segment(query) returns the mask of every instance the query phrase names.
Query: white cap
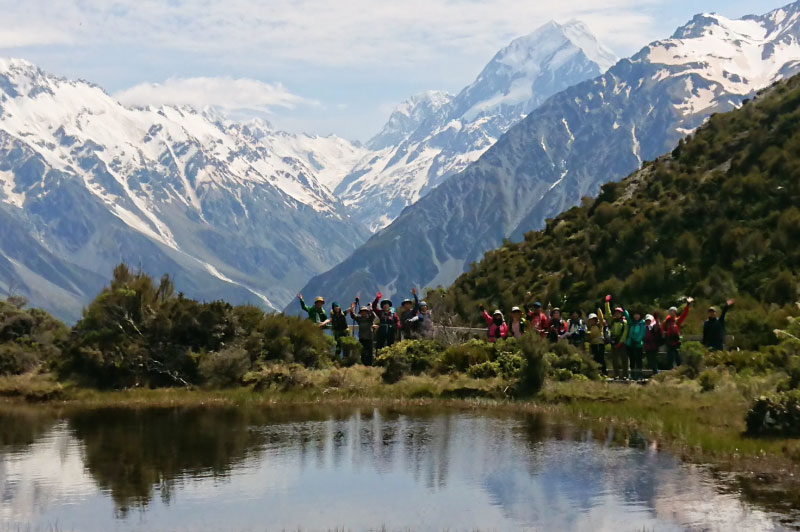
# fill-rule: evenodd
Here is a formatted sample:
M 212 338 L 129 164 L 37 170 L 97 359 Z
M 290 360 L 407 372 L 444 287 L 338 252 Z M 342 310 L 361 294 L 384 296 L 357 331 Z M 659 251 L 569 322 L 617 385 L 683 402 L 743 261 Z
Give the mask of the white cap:
M 502 312 L 498 309 L 494 311 L 493 315 L 501 315 L 502 317 Z
M 653 315 L 651 314 L 647 314 L 645 317 L 645 321 L 655 321 L 655 319 Z
M 511 312 L 521 312 L 521 311 L 520 307 L 516 306 L 514 306 L 513 308 L 512 306 Z
M 587 319 L 596 319 L 598 318 L 597 314 L 593 313 L 590 313 Z

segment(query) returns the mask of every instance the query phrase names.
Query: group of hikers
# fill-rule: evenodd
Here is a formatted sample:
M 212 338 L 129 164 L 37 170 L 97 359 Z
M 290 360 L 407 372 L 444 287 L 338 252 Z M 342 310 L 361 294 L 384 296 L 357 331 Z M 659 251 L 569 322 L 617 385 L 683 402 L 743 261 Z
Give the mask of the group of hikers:
M 523 307 L 512 307 L 508 322 L 500 309 L 496 310 L 490 315 L 482 304 L 479 308 L 487 326 L 488 341 L 493 343 L 501 339 L 520 338 L 530 329 L 551 342 L 566 341 L 582 351 L 588 350 L 607 376 L 607 350 L 610 357 L 614 378 L 642 380 L 645 359 L 653 375 L 659 372 L 658 354 L 662 346 L 666 347 L 667 365 L 670 369 L 681 364 L 681 328 L 695 299 L 688 297 L 682 311 L 673 306 L 662 321 L 657 312 L 645 313 L 638 309 L 631 311 L 620 305 L 611 310 L 612 295 L 605 296 L 605 311 L 599 308 L 584 319 L 581 310 L 572 310 L 568 318 L 563 316 L 561 309 L 549 305 L 545 309 L 539 301 L 529 305 L 532 294 L 528 293 Z M 358 295 L 345 311 L 337 302 L 332 303 L 330 315 L 325 311 L 325 298 L 317 297 L 312 306 L 307 306 L 301 294 L 297 295 L 302 309 L 318 327 L 331 331 L 336 343 L 336 357 L 341 356 L 343 338 L 350 335 L 348 315 L 358 327 L 358 338 L 362 346 L 362 364 L 372 365 L 375 352 L 402 339 L 433 338 L 434 324 L 431 309 L 425 301 L 420 301 L 416 289 L 411 289 L 412 298 L 404 299 L 398 312 L 390 299 L 384 299 L 379 291 L 370 305 L 361 305 Z M 728 299 L 721 312 L 715 307 L 709 307 L 707 317 L 703 325 L 702 343 L 710 350 L 724 350 L 726 333 L 725 322 L 726 314 L 734 304 L 734 299 Z
M 606 352 L 609 345 L 614 378 L 641 380 L 643 376 L 644 357 L 653 375 L 659 372 L 658 353 L 662 346 L 666 346 L 667 366 L 671 369 L 681 364 L 681 328 L 695 299 L 688 297 L 682 311 L 673 305 L 662 322 L 657 312 L 645 314 L 639 310 L 630 311 L 622 306 L 611 307 L 612 295 L 605 296 L 605 312 L 599 308 L 584 319 L 580 310 L 573 310 L 568 318 L 563 317 L 561 310 L 550 305 L 544 310 L 538 301 L 529 306 L 530 296 L 529 292 L 523 309 L 513 306 L 508 323 L 499 308 L 490 315 L 481 304 L 480 312 L 488 327 L 488 341 L 493 342 L 511 337 L 520 338 L 527 330 L 532 329 L 551 342 L 566 341 L 583 351 L 587 344 L 594 360 L 601 366 L 603 373 L 607 375 Z M 702 344 L 711 350 L 724 350 L 726 333 L 725 322 L 726 314 L 734 304 L 734 299 L 728 299 L 721 312 L 715 307 L 709 307 L 707 317 L 703 325 Z
M 330 316 L 324 311 L 325 301 L 321 296 L 315 299 L 313 306 L 307 306 L 301 294 L 297 295 L 302 309 L 318 327 L 330 330 L 336 343 L 336 357 L 342 356 L 342 339 L 350 335 L 350 330 L 347 320 L 348 314 L 358 328 L 358 338 L 362 347 L 361 358 L 363 365 L 372 365 L 375 351 L 392 345 L 400 339 L 433 338 L 434 326 L 432 319 L 432 313 L 427 302 L 419 300 L 416 289 L 411 289 L 412 298 L 403 299 L 399 312 L 394 307 L 391 299 L 383 299 L 382 293 L 378 292 L 370 305 L 362 305 L 358 295 L 345 312 L 337 302 L 332 303 Z

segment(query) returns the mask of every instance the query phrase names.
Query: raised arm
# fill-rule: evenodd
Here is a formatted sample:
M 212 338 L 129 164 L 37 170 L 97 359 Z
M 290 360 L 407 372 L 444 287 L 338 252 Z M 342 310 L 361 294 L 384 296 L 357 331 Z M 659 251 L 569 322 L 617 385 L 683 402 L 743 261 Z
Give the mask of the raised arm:
M 308 313 L 310 310 L 306 305 L 304 301 L 302 294 L 298 294 L 297 296 L 302 310 Z
M 735 300 L 733 299 L 728 299 L 723 307 L 720 319 L 723 323 L 725 320 L 725 318 L 727 314 L 731 307 L 735 304 Z
M 629 324 L 628 320 L 623 320 L 623 330 L 619 340 L 618 341 L 619 344 L 623 344 L 626 342 L 629 330 Z
M 419 300 L 416 288 L 412 288 L 411 291 L 412 294 L 414 299 L 414 306 L 413 310 L 416 314 L 419 310 Z
M 678 325 L 682 325 L 686 318 L 688 317 L 689 313 L 689 309 L 691 304 L 694 300 L 694 299 L 690 297 L 685 301 L 687 301 L 685 306 L 681 314 L 678 318 Z
M 382 297 L 381 291 L 377 292 L 376 296 L 372 303 L 372 307 L 373 313 L 378 314 L 380 310 L 379 305 L 380 298 Z
M 609 317 L 612 316 L 611 308 L 610 304 L 611 300 L 611 295 L 607 295 L 605 298 L 605 315 Z
M 481 315 L 487 324 L 487 325 L 491 325 L 493 321 L 492 317 L 486 312 L 485 308 L 481 305 L 480 307 L 481 313 Z

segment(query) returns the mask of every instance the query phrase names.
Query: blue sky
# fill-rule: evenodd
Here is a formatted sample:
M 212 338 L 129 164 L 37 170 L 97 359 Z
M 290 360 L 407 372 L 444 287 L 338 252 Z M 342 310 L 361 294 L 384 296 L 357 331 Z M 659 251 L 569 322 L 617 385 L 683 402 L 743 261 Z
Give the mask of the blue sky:
M 516 36 L 527 34 L 552 18 L 561 22 L 576 18 L 582 20 L 620 57 L 630 55 L 652 40 L 667 37 L 696 13 L 712 11 L 730 17 L 763 13 L 786 4 L 788 0 L 461 0 L 91 0 L 0 0 L 0 56 L 26 58 L 59 75 L 88 79 L 131 103 L 184 103 L 219 106 L 237 117 L 260 113 L 281 129 L 321 134 L 334 133 L 351 139 L 366 140 L 380 129 L 394 105 L 414 93 L 434 88 L 454 92 L 471 82 L 494 53 Z

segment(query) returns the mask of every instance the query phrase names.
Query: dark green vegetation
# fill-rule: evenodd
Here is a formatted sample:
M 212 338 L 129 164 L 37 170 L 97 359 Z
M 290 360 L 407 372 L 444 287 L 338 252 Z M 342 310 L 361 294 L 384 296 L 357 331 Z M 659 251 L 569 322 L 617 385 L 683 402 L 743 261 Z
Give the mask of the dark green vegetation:
M 505 309 L 521 304 L 528 290 L 538 299 L 564 308 L 593 312 L 606 293 L 630 308 L 663 309 L 678 303 L 682 296 L 695 296 L 702 310 L 691 315 L 684 333 L 697 334 L 706 303 L 720 304 L 726 297 L 737 297 L 737 306 L 728 318 L 728 332 L 736 337 L 738 347 L 752 349 L 777 342 L 772 329 L 783 326 L 787 315 L 798 314 L 793 304 L 800 294 L 800 76 L 763 91 L 759 98 L 730 113 L 715 115 L 671 154 L 660 158 L 621 182 L 605 185 L 596 199 L 585 198 L 582 207 L 576 207 L 547 222 L 546 229 L 526 234 L 523 243 L 509 243 L 489 253 L 456 281 L 444 298 L 445 308 L 476 324 L 478 303 Z

